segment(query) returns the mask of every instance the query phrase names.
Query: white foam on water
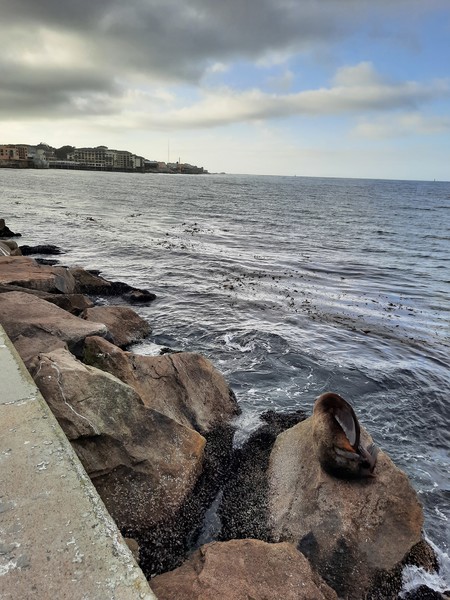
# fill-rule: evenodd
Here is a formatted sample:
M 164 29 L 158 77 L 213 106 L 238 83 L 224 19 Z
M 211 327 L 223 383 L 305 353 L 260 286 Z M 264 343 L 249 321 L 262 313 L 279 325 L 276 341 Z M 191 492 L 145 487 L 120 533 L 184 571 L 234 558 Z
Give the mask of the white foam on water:
M 402 574 L 403 586 L 400 594 L 400 598 L 405 598 L 407 593 L 417 588 L 422 585 L 424 585 L 437 592 L 441 593 L 450 589 L 450 558 L 448 554 L 440 549 L 429 539 L 425 537 L 426 541 L 428 542 L 435 552 L 438 560 L 439 568 L 439 573 L 430 573 L 419 567 L 410 565 L 405 567 Z
M 236 428 L 233 440 L 233 446 L 237 448 L 241 447 L 250 436 L 253 433 L 262 425 L 259 412 L 255 411 L 244 411 L 236 420 L 234 424 Z

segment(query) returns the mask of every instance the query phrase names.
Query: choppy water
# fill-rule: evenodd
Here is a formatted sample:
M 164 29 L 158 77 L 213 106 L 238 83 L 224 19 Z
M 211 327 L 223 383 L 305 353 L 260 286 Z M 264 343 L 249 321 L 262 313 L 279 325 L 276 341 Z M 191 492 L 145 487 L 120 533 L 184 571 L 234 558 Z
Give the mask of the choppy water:
M 0 169 L 0 212 L 11 229 L 23 232 L 22 244 L 55 243 L 67 251 L 62 263 L 100 269 L 104 276 L 155 291 L 159 300 L 140 311 L 154 326 L 152 338 L 135 349 L 142 353 L 153 353 L 157 344 L 206 354 L 228 378 L 243 408 L 236 443 L 258 424 L 257 417 L 266 408 L 311 410 L 314 397 L 329 389 L 347 397 L 376 441 L 411 478 L 425 507 L 427 535 L 445 552 L 449 553 L 450 527 L 450 374 L 449 370 L 450 322 L 450 183 L 241 176 L 166 176 L 58 171 L 16 171 Z

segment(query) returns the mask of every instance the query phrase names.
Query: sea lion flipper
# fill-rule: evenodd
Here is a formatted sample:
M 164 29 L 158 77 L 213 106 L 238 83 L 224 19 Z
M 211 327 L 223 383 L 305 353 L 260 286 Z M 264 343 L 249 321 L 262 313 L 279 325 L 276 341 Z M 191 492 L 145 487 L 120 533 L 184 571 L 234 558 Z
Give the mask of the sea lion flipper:
M 356 451 L 352 450 L 353 451 L 343 450 L 343 449 L 336 446 L 335 445 L 334 450 L 336 454 L 348 459 L 358 461 L 356 460 L 360 460 L 360 457 Z
M 339 424 L 346 436 L 351 446 L 354 447 L 358 445 L 359 439 L 358 440 L 359 428 L 357 422 L 353 415 L 353 411 L 349 410 L 345 407 L 336 407 L 334 411 L 334 416 L 336 420 Z
M 362 458 L 366 464 L 364 466 L 369 469 L 370 472 L 373 472 L 376 464 L 379 450 L 377 446 L 372 442 L 367 448 L 360 446 L 358 450 Z

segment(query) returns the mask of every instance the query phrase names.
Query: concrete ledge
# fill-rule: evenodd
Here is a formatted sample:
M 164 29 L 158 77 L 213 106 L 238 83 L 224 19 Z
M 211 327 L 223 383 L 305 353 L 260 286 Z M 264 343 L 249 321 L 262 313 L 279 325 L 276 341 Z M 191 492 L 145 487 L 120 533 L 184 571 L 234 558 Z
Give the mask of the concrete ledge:
M 4 331 L 0 325 L 0 599 L 5 600 L 32 599 L 45 600 L 52 598 L 72 600 L 157 600 L 146 580 L 64 434 Z

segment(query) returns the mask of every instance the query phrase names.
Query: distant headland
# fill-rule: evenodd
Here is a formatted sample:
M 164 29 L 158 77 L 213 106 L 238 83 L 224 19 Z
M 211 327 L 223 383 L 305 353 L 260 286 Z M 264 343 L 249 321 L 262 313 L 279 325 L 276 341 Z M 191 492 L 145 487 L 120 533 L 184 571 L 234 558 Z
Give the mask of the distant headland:
M 154 173 L 206 174 L 209 172 L 202 167 L 179 162 L 174 163 L 151 160 L 134 154 L 128 151 L 111 149 L 105 146 L 77 148 L 70 145 L 66 145 L 59 148 L 55 148 L 45 143 L 41 143 L 37 145 L 19 144 L 0 144 L 0 168 L 33 168 L 44 169 L 48 168 L 82 170 Z

